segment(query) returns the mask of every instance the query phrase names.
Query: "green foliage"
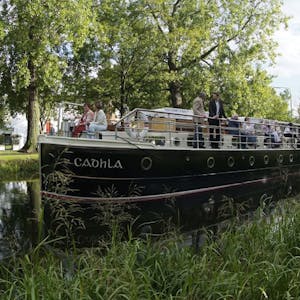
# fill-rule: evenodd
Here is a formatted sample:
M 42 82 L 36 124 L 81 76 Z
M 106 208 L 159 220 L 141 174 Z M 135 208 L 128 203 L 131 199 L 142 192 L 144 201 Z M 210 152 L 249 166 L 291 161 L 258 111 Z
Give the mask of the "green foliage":
M 207 2 L 191 1 L 145 1 L 143 3 L 147 17 L 156 33 L 155 38 L 158 42 L 160 63 L 165 65 L 163 77 L 165 81 L 165 86 L 169 88 L 171 93 L 182 93 L 182 87 L 186 85 L 185 81 L 189 82 L 189 87 L 193 91 L 189 96 L 189 90 L 184 91 L 188 97 L 185 101 L 183 97 L 183 105 L 192 98 L 199 89 L 207 88 L 207 92 L 217 89 L 222 91 L 222 87 L 227 80 L 227 76 L 234 77 L 236 81 L 240 79 L 239 74 L 233 74 L 237 67 L 244 73 L 256 69 L 256 67 L 274 57 L 275 45 L 270 37 L 280 24 L 286 22 L 280 11 L 280 1 L 249 1 L 245 0 L 235 1 L 222 1 L 218 3 L 211 1 Z M 191 70 L 194 77 L 190 78 Z M 244 77 L 243 81 L 248 80 Z
M 102 26 L 98 36 L 103 42 L 99 49 L 99 60 L 98 77 L 94 81 L 100 96 L 120 109 L 124 103 L 131 107 L 181 106 L 189 108 L 192 100 L 200 89 L 208 93 L 216 89 L 222 92 L 228 114 L 235 110 L 241 115 L 259 116 L 286 119 L 288 115 L 287 107 L 282 98 L 278 96 L 270 86 L 272 78 L 261 70 L 261 66 L 273 61 L 276 56 L 276 45 L 270 38 L 280 24 L 286 24 L 287 18 L 282 15 L 280 1 L 250 1 L 246 0 L 234 1 L 222 1 L 219 6 L 213 1 L 205 2 L 193 1 L 140 1 L 115 1 L 107 0 L 98 5 L 98 13 Z
M 61 79 L 66 67 L 66 57 L 71 55 L 81 47 L 89 30 L 90 22 L 92 14 L 90 9 L 92 1 L 65 1 L 51 0 L 46 2 L 39 0 L 32 1 L 18 0 L 3 0 L 0 16 L 5 33 L 0 47 L 1 78 L 0 95 L 1 103 L 8 106 L 12 112 L 26 112 L 28 119 L 28 133 L 25 147 L 35 149 L 39 123 L 39 103 L 44 103 L 54 99 L 50 96 L 52 92 L 59 92 Z M 39 95 L 43 97 L 43 102 L 39 100 Z
M 276 94 L 270 86 L 272 79 L 262 68 L 276 59 L 276 44 L 271 37 L 281 24 L 286 25 L 288 19 L 281 12 L 281 0 L 243 0 L 213 1 L 181 0 L 177 1 L 161 0 L 124 1 L 114 0 L 92 1 L 66 1 L 52 0 L 46 1 L 4 0 L 0 14 L 0 73 L 1 77 L 0 92 L 0 107 L 9 107 L 11 112 L 26 112 L 32 118 L 28 110 L 28 99 L 30 95 L 36 99 L 42 108 L 42 119 L 46 119 L 55 103 L 63 101 L 80 102 L 89 102 L 101 98 L 106 105 L 106 110 L 122 109 L 125 104 L 130 108 L 139 107 L 178 106 L 189 108 L 194 97 L 201 89 L 208 94 L 217 89 L 221 91 L 228 115 L 234 112 L 244 115 L 283 119 L 289 119 L 286 98 Z

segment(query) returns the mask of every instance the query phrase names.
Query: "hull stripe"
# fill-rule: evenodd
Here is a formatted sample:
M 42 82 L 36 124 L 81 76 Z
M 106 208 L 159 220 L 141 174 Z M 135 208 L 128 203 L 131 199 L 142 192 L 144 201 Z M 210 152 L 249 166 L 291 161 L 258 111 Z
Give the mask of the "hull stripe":
M 42 195 L 50 198 L 54 198 L 67 201 L 74 202 L 109 202 L 128 203 L 141 202 L 162 200 L 169 199 L 174 197 L 178 198 L 179 197 L 183 197 L 187 196 L 196 195 L 203 193 L 222 190 L 228 188 L 245 186 L 254 184 L 261 183 L 265 184 L 275 180 L 282 179 L 282 175 L 270 178 L 263 178 L 255 180 L 217 186 L 203 188 L 191 190 L 160 194 L 139 196 L 115 197 L 91 197 L 75 196 L 59 194 L 53 192 L 41 191 Z

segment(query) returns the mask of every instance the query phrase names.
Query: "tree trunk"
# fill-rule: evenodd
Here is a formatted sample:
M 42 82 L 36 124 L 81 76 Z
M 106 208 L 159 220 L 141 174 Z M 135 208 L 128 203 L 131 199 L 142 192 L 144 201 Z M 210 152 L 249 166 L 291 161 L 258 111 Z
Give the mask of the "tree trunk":
M 23 152 L 32 153 L 37 152 L 37 140 L 39 132 L 39 122 L 40 114 L 39 105 L 37 97 L 36 76 L 35 68 L 31 59 L 29 59 L 28 66 L 30 74 L 30 83 L 28 87 L 28 98 L 27 119 L 28 125 L 27 132 L 27 136 L 26 143 L 20 151 Z
M 169 84 L 170 96 L 172 107 L 180 108 L 182 105 L 181 87 L 179 82 L 171 81 Z
M 120 108 L 121 118 L 124 115 L 125 111 L 126 99 L 126 94 L 125 96 L 126 91 L 126 87 L 125 76 L 123 71 L 121 71 L 120 78 Z
M 173 80 L 169 82 L 169 84 L 170 98 L 172 107 L 178 107 L 178 108 L 182 106 L 181 84 L 179 81 Z M 172 52 L 170 50 L 167 55 L 168 61 L 168 62 L 169 73 L 174 73 L 176 76 L 178 72 L 177 66 L 176 68 L 176 63 L 174 60 L 174 56 Z

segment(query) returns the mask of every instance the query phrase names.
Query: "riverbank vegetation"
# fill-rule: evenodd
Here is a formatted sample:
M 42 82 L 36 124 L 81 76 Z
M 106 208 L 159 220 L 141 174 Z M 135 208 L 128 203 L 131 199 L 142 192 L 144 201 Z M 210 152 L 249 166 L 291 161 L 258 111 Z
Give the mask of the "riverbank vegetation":
M 28 154 L 22 153 L 15 151 L 0 151 L 0 181 L 13 181 L 35 179 L 39 177 L 39 167 L 38 154 Z
M 80 249 L 64 252 L 49 248 L 51 242 L 46 239 L 24 257 L 14 258 L 0 265 L 0 288 L 3 299 L 244 299 L 297 299 L 300 294 L 300 213 L 299 198 L 277 204 L 271 214 L 266 215 L 264 209 L 260 208 L 250 220 L 241 222 L 238 216 L 222 230 L 215 232 L 207 230 L 204 244 L 199 248 L 185 246 L 179 235 L 170 233 L 157 240 L 131 238 L 127 241 L 121 241 L 115 231 L 109 242 L 93 249 Z

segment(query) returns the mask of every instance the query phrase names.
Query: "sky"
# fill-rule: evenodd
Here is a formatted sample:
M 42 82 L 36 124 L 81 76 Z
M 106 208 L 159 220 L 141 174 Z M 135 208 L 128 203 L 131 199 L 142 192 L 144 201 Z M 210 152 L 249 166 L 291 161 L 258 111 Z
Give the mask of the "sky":
M 274 38 L 279 44 L 278 52 L 282 55 L 276 59 L 276 65 L 270 69 L 270 73 L 276 77 L 273 81 L 273 86 L 280 92 L 285 88 L 289 89 L 292 96 L 292 103 L 293 115 L 298 116 L 297 110 L 300 103 L 300 0 L 283 0 L 283 13 L 291 17 L 289 21 L 289 26 L 287 30 L 281 29 L 275 34 Z

